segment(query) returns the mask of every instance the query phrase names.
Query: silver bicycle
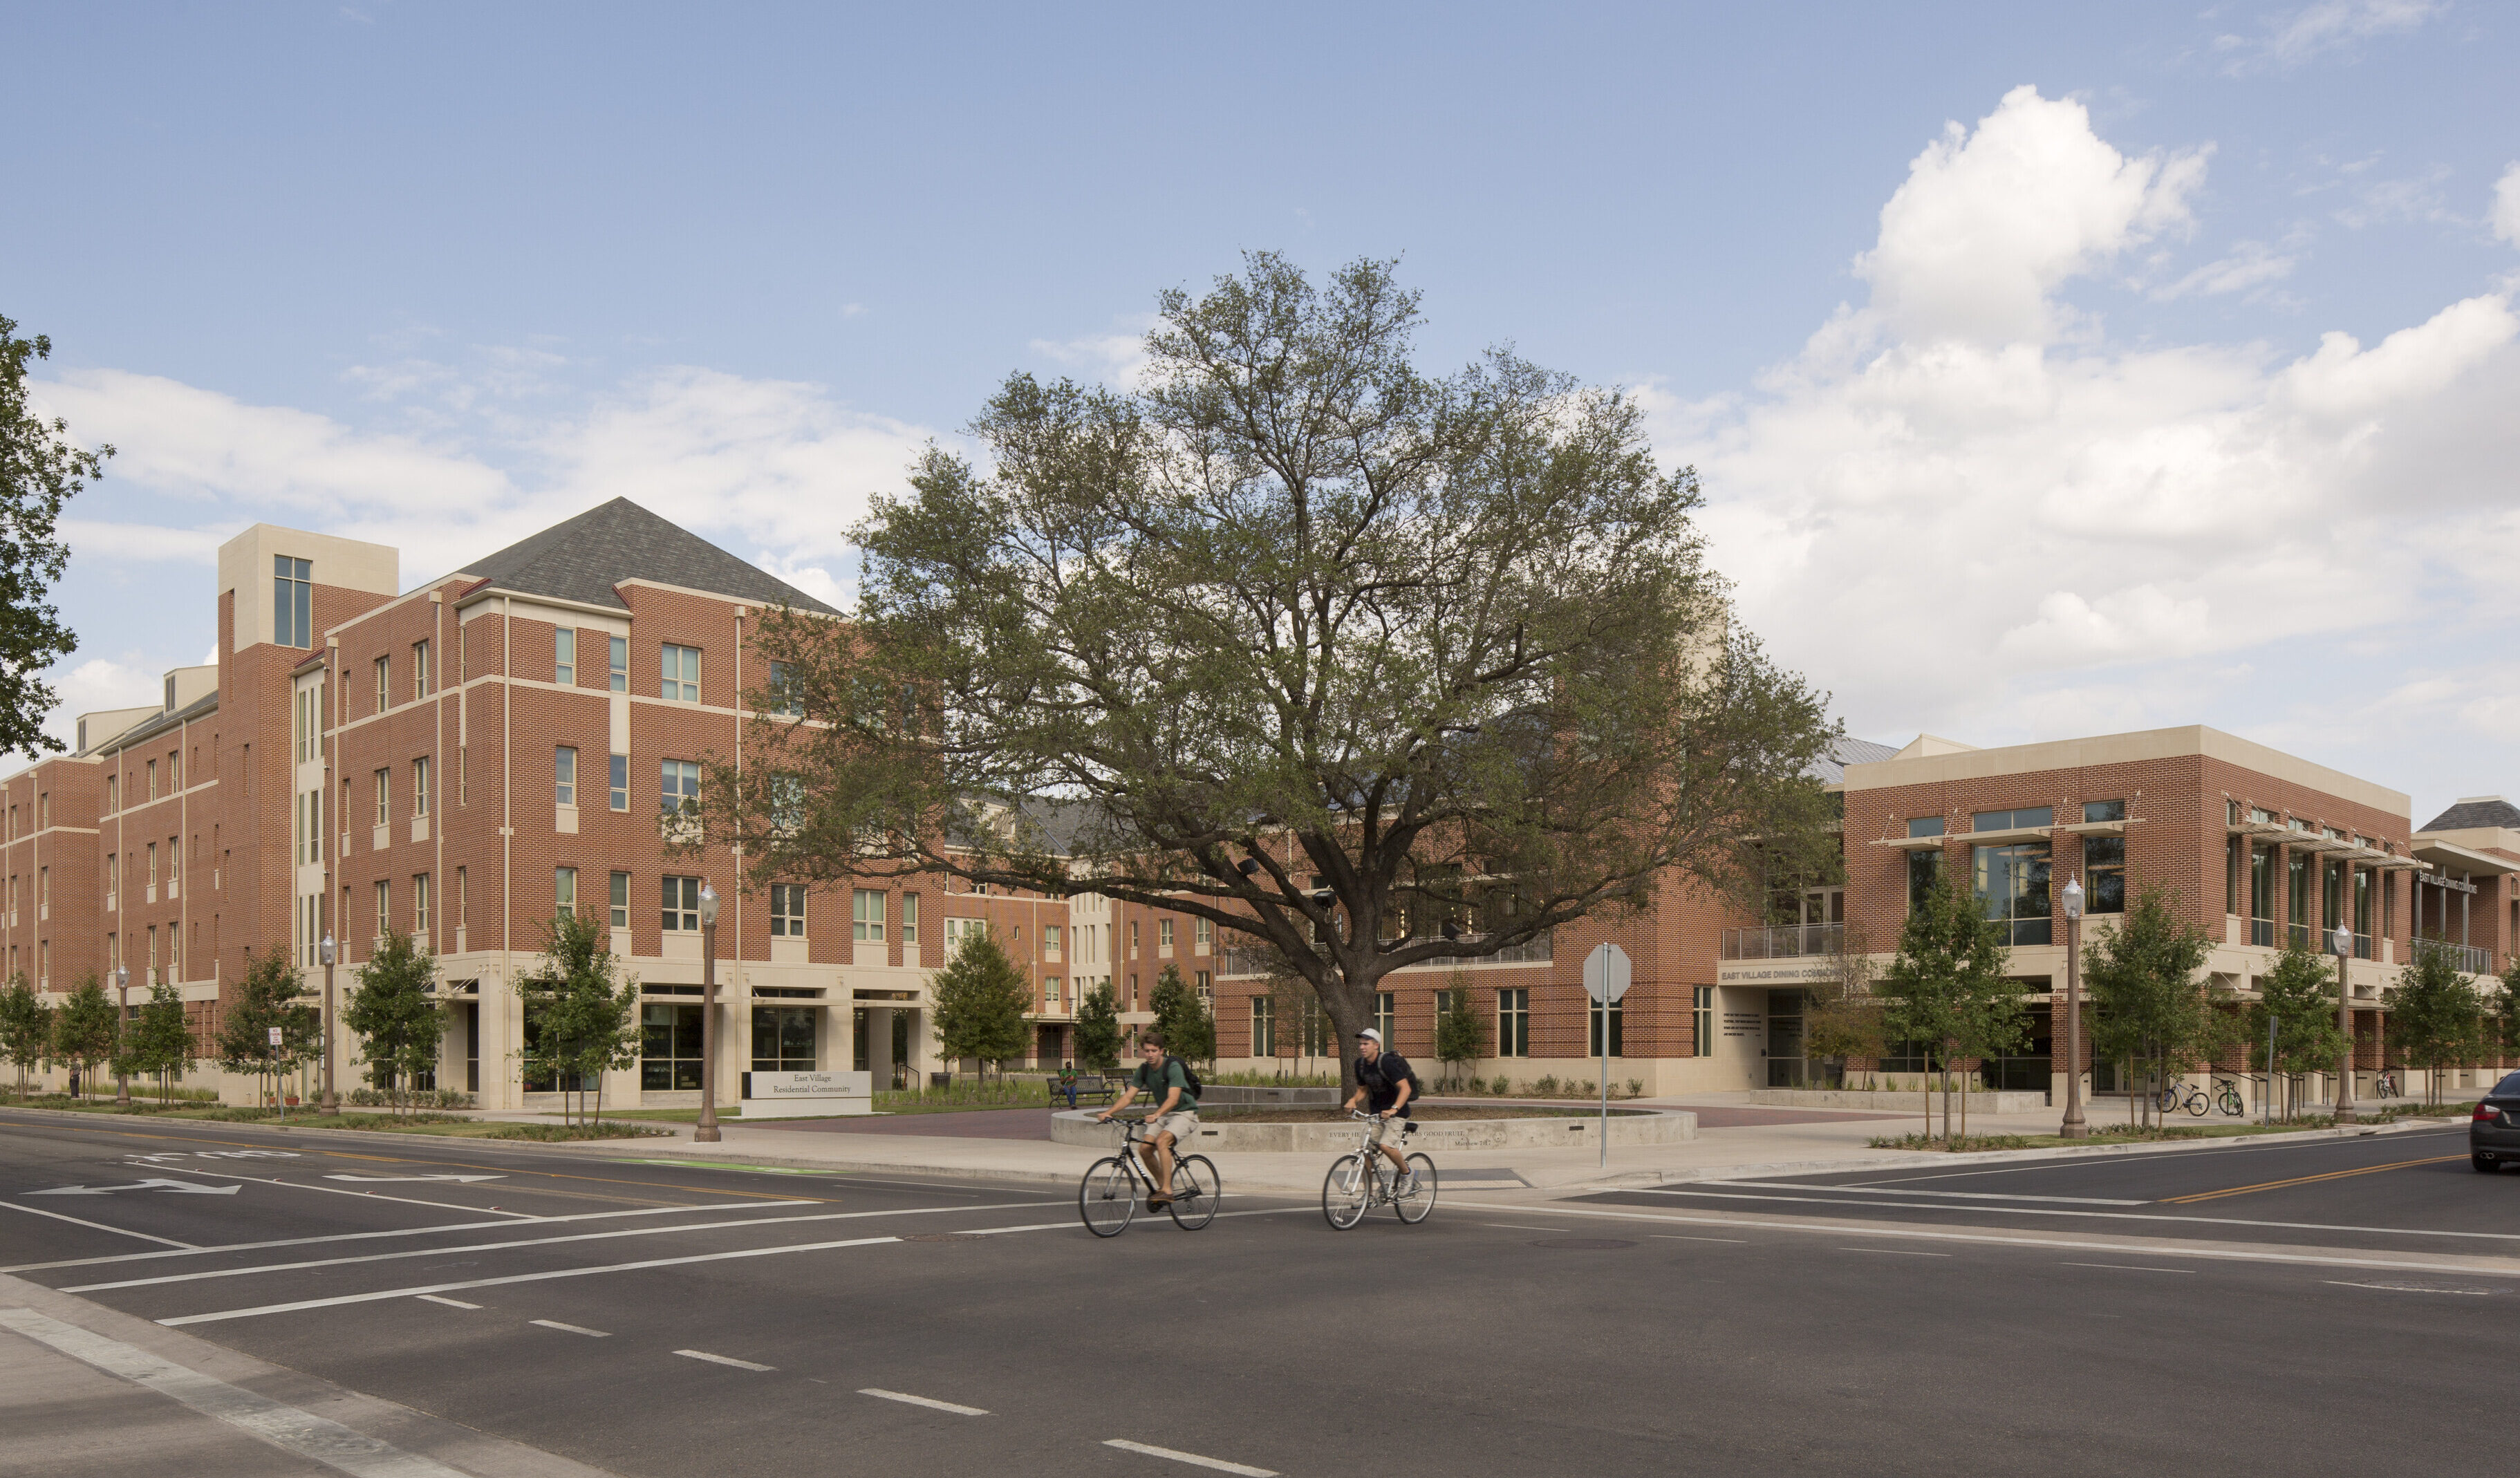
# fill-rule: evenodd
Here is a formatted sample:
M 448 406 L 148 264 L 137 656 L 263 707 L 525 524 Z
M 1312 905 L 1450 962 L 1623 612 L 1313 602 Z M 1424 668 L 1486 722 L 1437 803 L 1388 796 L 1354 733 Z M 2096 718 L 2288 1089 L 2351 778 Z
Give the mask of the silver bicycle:
M 1127 1229 L 1142 1197 L 1152 1195 L 1155 1187 L 1134 1150 L 1146 1142 L 1143 1118 L 1123 1117 L 1124 1142 L 1120 1154 L 1097 1161 L 1085 1174 L 1078 1191 L 1079 1215 L 1088 1229 L 1101 1237 L 1114 1236 Z M 1203 1155 L 1182 1153 L 1176 1146 L 1172 1178 L 1173 1197 L 1167 1209 L 1175 1223 L 1185 1231 L 1200 1230 L 1214 1218 L 1222 1185 L 1214 1165 Z
M 1373 1142 L 1372 1125 L 1380 1121 L 1377 1114 L 1351 1110 L 1350 1118 L 1365 1124 L 1359 1151 L 1340 1156 L 1328 1171 L 1323 1193 L 1323 1210 L 1330 1226 L 1341 1231 L 1355 1228 L 1375 1204 L 1389 1204 L 1402 1222 L 1413 1225 L 1423 1221 L 1431 1211 L 1437 1196 L 1437 1173 L 1430 1159 L 1420 1151 L 1408 1154 L 1409 1179 L 1404 1183 L 1388 1158 Z

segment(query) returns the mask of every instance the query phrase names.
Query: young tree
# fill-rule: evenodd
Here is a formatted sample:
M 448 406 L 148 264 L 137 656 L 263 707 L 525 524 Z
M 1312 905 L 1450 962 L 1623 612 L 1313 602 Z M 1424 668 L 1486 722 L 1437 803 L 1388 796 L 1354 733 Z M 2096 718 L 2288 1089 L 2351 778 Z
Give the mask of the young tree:
M 1474 1002 L 1472 988 L 1466 972 L 1456 970 L 1448 978 L 1442 1008 L 1438 1012 L 1435 1027 L 1435 1054 L 1445 1065 L 1448 1078 L 1457 1083 L 1466 1078 L 1488 1052 L 1489 1034 L 1487 1020 Z
M 1078 1060 L 1090 1070 L 1106 1073 L 1116 1070 L 1122 1038 L 1114 993 L 1108 984 L 1099 984 L 1087 992 L 1080 1005 L 1075 1025 L 1075 1039 Z
M 1881 1002 L 1872 994 L 1876 973 L 1867 942 L 1851 925 L 1839 953 L 1825 957 L 1830 972 L 1808 993 L 1804 1012 L 1803 1042 L 1806 1055 L 1823 1059 L 1877 1058 L 1885 1052 Z
M 2279 955 L 2270 970 L 2256 979 L 2260 999 L 2247 1009 L 2246 1024 L 2250 1064 L 2269 1072 L 2271 1094 L 2279 1074 L 2288 1086 L 2303 1074 L 2333 1069 L 2341 1054 L 2344 1040 L 2339 1029 L 2334 969 L 2323 957 L 2302 944 L 2292 943 Z M 2274 1035 L 2273 1057 L 2270 1063 L 2268 1044 L 2271 1019 Z M 2286 1103 L 2286 1116 L 2298 1111 L 2298 1103 Z
M 2386 1043 L 2404 1053 L 2412 1064 L 2428 1070 L 2428 1101 L 2439 1102 L 2438 1087 L 2441 1070 L 2467 1060 L 2479 1053 L 2485 1007 L 2475 987 L 2463 975 L 2446 948 L 2428 941 L 2417 941 L 2413 958 L 2402 970 L 2388 1005 Z
M 105 444 L 86 451 L 70 439 L 66 422 L 57 417 L 47 422 L 30 409 L 25 378 L 29 360 L 49 358 L 49 337 L 17 338 L 15 321 L 0 315 L 0 753 L 22 752 L 29 757 L 66 747 L 40 727 L 58 698 L 41 674 L 76 649 L 76 640 L 47 598 L 66 568 L 70 550 L 56 532 L 64 504 L 98 476 L 115 448 Z
M 973 423 L 987 470 L 936 448 L 913 469 L 908 498 L 879 500 L 857 537 L 867 561 L 854 624 L 784 609 L 766 612 L 757 641 L 788 677 L 706 785 L 710 845 L 738 842 L 760 879 L 943 874 L 1024 891 L 1087 891 L 1197 918 L 1273 946 L 1310 986 L 1343 1041 L 1368 1024 L 1384 976 L 1443 957 L 1492 958 L 1578 918 L 1643 908 L 1676 878 L 1747 895 L 1767 870 L 1835 855 L 1827 798 L 1808 775 L 1837 736 L 1822 694 L 1769 663 L 1705 561 L 1694 472 L 1657 470 L 1638 402 L 1498 352 L 1441 379 L 1412 363 L 1418 301 L 1382 262 L 1356 262 L 1318 285 L 1282 257 L 1260 252 L 1203 295 L 1164 292 L 1138 387 L 1112 391 L 1012 376 Z
M 285 1075 L 318 1052 L 322 1025 L 318 1008 L 297 999 L 303 982 L 283 949 L 249 958 L 234 1003 L 223 1010 L 214 1045 L 219 1065 L 226 1071 L 273 1078 L 272 1099 L 286 1098 Z M 279 1027 L 283 1035 L 278 1047 L 270 1043 L 270 1028 Z
M 93 1093 L 95 1069 L 112 1060 L 118 1040 L 115 1003 L 106 995 L 98 977 L 92 974 L 81 981 L 54 1013 L 50 1056 L 68 1065 L 80 1079 L 82 1098 Z
M 2010 957 L 2002 922 L 1989 918 L 1973 894 L 1946 876 L 1918 901 L 1902 929 L 1898 950 L 1879 981 L 1882 1030 L 1890 1036 L 1924 1044 L 1939 1059 L 1943 1083 L 1945 1137 L 1952 1133 L 1949 1075 L 1952 1060 L 1992 1031 L 2003 1014 L 2001 1002 L 2007 997 L 2018 1007 L 2022 986 L 2006 976 Z M 1929 1090 L 1926 1112 L 1930 1134 L 1931 1100 Z
M 1175 964 L 1166 963 L 1151 993 L 1149 1004 L 1155 1017 L 1154 1027 L 1172 1055 L 1188 1060 L 1212 1060 L 1215 1053 L 1215 1027 L 1208 1009 L 1186 981 Z
M 116 1062 L 117 1069 L 134 1077 L 155 1076 L 158 1081 L 161 1107 L 168 1101 L 171 1082 L 191 1069 L 199 1057 L 184 1002 L 176 987 L 162 980 L 152 986 L 149 1001 L 139 1009 L 126 1034 L 123 1053 Z
M 27 1074 L 47 1057 L 53 1031 L 53 1010 L 34 990 L 22 972 L 10 977 L 6 990 L 0 992 L 0 1052 L 16 1068 L 15 1096 L 22 1100 L 26 1093 Z
M 564 1123 L 568 1122 L 568 1093 L 577 1094 L 577 1114 L 585 1114 L 585 1085 L 591 1078 L 597 1087 L 593 1120 L 600 1124 L 604 1073 L 635 1064 L 641 1044 L 638 1026 L 639 988 L 636 977 L 621 975 L 609 951 L 609 928 L 590 915 L 561 914 L 547 926 L 545 951 L 533 973 L 518 980 L 518 992 L 528 1027 L 521 1064 L 528 1075 L 553 1078 L 562 1086 Z
M 969 1057 L 984 1065 L 1020 1057 L 1024 1053 L 1027 1014 L 1034 999 L 1029 981 L 989 930 L 966 933 L 963 943 L 930 983 L 934 1028 L 943 1053 L 950 1061 Z
M 2231 1017 L 2217 1007 L 2203 968 L 2215 942 L 2205 927 L 2179 916 L 2177 895 L 2156 885 L 2140 888 L 2115 925 L 2102 924 L 2084 951 L 2084 982 L 2092 1009 L 2092 1037 L 2096 1059 L 2120 1058 L 2143 1064 L 2144 1123 L 2152 1120 L 2151 1085 L 2156 1079 L 2208 1059 L 2230 1036 Z
M 436 967 L 431 954 L 418 948 L 410 935 L 389 928 L 368 962 L 355 972 L 356 984 L 341 1008 L 340 1023 L 359 1038 L 374 1086 L 393 1089 L 391 1100 L 398 1111 L 408 1103 L 410 1086 L 437 1066 L 446 1013 L 432 990 Z

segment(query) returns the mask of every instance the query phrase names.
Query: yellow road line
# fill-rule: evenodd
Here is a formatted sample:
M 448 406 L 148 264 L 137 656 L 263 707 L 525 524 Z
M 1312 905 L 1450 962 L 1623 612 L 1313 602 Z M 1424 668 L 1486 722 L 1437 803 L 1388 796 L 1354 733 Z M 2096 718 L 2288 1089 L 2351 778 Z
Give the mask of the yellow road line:
M 2405 1167 L 2457 1160 L 2467 1156 L 2460 1154 L 2420 1158 L 2343 1170 L 2166 1198 L 2161 1204 L 2185 1204 L 2272 1189 L 2372 1174 Z

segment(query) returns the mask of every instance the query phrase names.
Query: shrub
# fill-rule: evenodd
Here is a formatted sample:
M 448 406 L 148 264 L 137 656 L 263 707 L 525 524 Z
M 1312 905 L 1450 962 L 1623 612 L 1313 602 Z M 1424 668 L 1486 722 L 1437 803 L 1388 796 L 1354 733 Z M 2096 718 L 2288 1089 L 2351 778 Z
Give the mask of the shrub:
M 1627 1083 L 1627 1097 L 1634 1098 L 1642 1097 L 1644 1089 L 1643 1080 L 1630 1079 Z
M 1554 1097 L 1558 1088 L 1557 1078 L 1553 1074 L 1544 1076 L 1533 1085 L 1533 1090 L 1538 1097 Z
M 1510 1084 L 1509 1079 L 1504 1076 L 1499 1076 L 1493 1080 L 1489 1087 L 1491 1094 L 1497 1097 L 1508 1097 L 1510 1092 Z

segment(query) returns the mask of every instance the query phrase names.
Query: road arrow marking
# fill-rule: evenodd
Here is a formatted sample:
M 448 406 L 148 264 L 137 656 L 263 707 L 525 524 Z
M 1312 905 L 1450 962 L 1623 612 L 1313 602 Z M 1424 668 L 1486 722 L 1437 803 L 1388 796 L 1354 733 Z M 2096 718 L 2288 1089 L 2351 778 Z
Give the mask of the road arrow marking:
M 439 1182 L 468 1183 L 503 1179 L 504 1175 L 488 1174 L 446 1174 L 395 1177 L 378 1177 L 349 1174 L 329 1174 L 323 1178 L 334 1181 L 376 1184 Z
M 181 1193 L 237 1194 L 241 1187 L 237 1186 L 210 1187 L 171 1180 L 154 1179 L 127 1186 L 92 1187 L 78 1186 L 26 1192 L 30 1195 L 99 1195 L 127 1190 L 161 1190 Z

